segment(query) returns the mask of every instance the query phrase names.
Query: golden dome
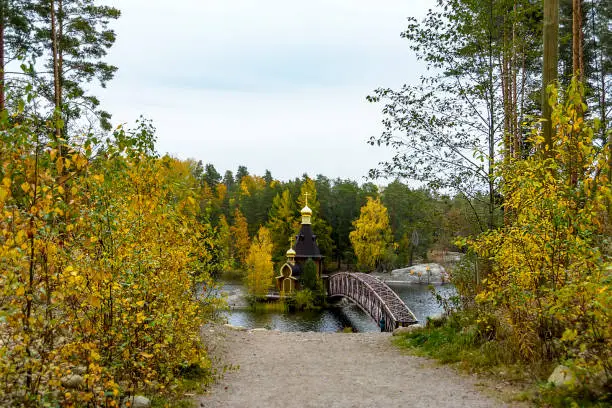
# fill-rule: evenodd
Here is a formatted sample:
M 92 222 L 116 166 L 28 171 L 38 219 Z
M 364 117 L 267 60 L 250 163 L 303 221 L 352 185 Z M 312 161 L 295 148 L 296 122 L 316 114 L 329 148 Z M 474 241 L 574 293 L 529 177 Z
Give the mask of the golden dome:
M 292 248 L 291 248 L 287 250 L 286 253 L 287 256 L 294 256 L 296 255 L 296 251 Z
M 310 216 L 312 215 L 312 211 L 307 205 L 301 210 L 301 214 L 304 215 Z

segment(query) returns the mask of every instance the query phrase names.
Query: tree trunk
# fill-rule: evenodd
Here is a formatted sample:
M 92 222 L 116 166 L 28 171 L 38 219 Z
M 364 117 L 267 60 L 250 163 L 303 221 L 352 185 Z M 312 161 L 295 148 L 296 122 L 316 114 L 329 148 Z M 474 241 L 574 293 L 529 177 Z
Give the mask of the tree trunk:
M 493 1 L 489 1 L 490 8 L 489 33 L 489 45 L 488 72 L 489 80 L 488 84 L 489 98 L 489 114 L 488 155 L 488 170 L 489 200 L 488 211 L 489 209 L 488 225 L 489 229 L 493 229 L 494 225 L 495 196 L 494 187 L 494 177 L 495 151 L 495 107 L 494 103 L 495 97 L 494 81 L 493 38 L 493 34 L 492 34 L 494 25 L 493 14 Z
M 573 14 L 572 37 L 572 55 L 573 75 L 578 76 L 582 82 L 584 77 L 583 60 L 582 21 L 581 0 L 573 0 Z
M 6 109 L 5 92 L 5 32 L 6 16 L 7 10 L 4 1 L 0 4 L 0 113 Z
M 559 0 L 544 0 L 543 48 L 543 71 L 542 94 L 542 116 L 544 120 L 543 126 L 544 148 L 547 156 L 552 156 L 553 138 L 553 132 L 551 120 L 552 109 L 549 103 L 549 94 L 547 90 L 548 85 L 552 84 L 557 80 L 558 46 L 559 10 Z
M 50 5 L 51 33 L 53 73 L 54 90 L 55 120 L 54 127 L 55 125 L 55 141 L 59 142 L 61 138 L 61 127 L 59 123 L 61 118 L 61 98 L 59 56 L 59 49 L 57 27 L 57 22 L 56 5 L 55 0 L 51 0 Z M 61 154 L 61 147 L 60 149 L 60 156 Z

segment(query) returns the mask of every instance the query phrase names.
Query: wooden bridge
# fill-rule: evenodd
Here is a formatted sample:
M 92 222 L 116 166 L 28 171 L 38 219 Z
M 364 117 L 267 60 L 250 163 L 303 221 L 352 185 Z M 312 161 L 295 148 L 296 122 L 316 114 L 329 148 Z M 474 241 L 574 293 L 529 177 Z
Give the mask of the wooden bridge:
M 391 288 L 382 281 L 375 277 L 364 273 L 353 273 L 341 272 L 329 276 L 328 283 L 328 296 L 333 297 L 342 296 L 350 299 L 356 303 L 364 312 L 368 314 L 378 323 L 384 318 L 384 331 L 392 331 L 396 328 L 402 326 L 408 326 L 419 322 L 407 306 Z

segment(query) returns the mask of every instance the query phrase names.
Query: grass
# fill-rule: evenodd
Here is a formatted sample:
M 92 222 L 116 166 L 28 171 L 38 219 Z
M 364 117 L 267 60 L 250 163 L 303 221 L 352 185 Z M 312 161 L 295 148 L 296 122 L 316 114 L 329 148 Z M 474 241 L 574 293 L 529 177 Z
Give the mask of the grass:
M 547 361 L 538 361 L 528 364 L 517 358 L 518 354 L 515 347 L 508 341 L 490 340 L 486 331 L 476 323 L 474 317 L 465 312 L 460 312 L 445 320 L 430 321 L 425 328 L 402 334 L 394 338 L 394 343 L 400 348 L 409 350 L 412 354 L 433 358 L 445 364 L 453 364 L 467 371 L 482 373 L 498 381 L 505 381 L 525 390 L 513 396 L 514 400 L 531 402 L 537 406 L 556 407 L 610 407 L 609 396 L 598 400 L 595 396 L 584 390 L 554 387 L 546 381 L 556 363 Z
M 213 360 L 213 366 L 219 366 L 219 370 L 214 368 L 210 369 L 203 368 L 197 365 L 185 366 L 178 374 L 178 383 L 170 395 L 159 394 L 151 396 L 151 408 L 191 408 L 195 407 L 193 396 L 204 393 L 207 387 L 219 379 L 228 371 L 234 370 L 239 367 L 231 365 L 221 365 L 220 360 Z

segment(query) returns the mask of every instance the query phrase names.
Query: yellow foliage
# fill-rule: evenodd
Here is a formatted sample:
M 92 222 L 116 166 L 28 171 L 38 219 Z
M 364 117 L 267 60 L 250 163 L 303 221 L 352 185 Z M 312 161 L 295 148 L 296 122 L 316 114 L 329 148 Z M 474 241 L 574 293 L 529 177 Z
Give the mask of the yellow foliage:
M 195 301 L 199 291 L 212 285 L 204 266 L 211 260 L 206 248 L 211 246 L 209 231 L 197 221 L 195 182 L 184 163 L 168 157 L 160 158 L 137 148 L 137 142 L 123 143 L 132 136 L 121 132 L 117 136 L 122 143 L 109 142 L 103 149 L 106 156 L 102 161 L 84 155 L 87 149 L 49 143 L 46 148 L 31 134 L 28 125 L 9 130 L 0 142 L 2 192 L 0 226 L 0 326 L 0 400 L 10 405 L 33 405 L 45 401 L 52 405 L 74 406 L 86 403 L 92 406 L 116 405 L 119 389 L 161 388 L 173 382 L 179 368 L 190 364 L 211 365 L 199 340 L 199 328 L 221 300 L 212 300 L 205 304 Z M 67 391 L 61 382 L 78 368 L 86 380 L 81 388 Z
M 230 228 L 234 250 L 233 252 L 241 265 L 244 265 L 249 252 L 250 243 L 250 239 L 248 231 L 248 224 L 246 218 L 238 208 L 236 208 L 234 214 L 234 224 Z
M 246 175 L 241 179 L 240 186 L 240 194 L 246 196 L 251 196 L 254 192 L 263 190 L 266 186 L 266 182 L 262 177 L 251 175 Z
M 580 86 L 574 80 L 564 103 L 555 103 L 552 119 L 556 135 L 551 159 L 540 149 L 531 157 L 505 164 L 501 169 L 504 180 L 504 209 L 510 215 L 508 224 L 502 229 L 488 232 L 468 243 L 481 257 L 490 260 L 494 269 L 487 280 L 485 289 L 476 297 L 479 302 L 491 305 L 502 312 L 514 331 L 520 352 L 525 359 L 540 358 L 569 358 L 594 373 L 604 370 L 609 375 L 612 371 L 612 297 L 608 294 L 612 279 L 609 246 L 610 229 L 609 208 L 612 197 L 612 191 L 609 179 L 610 145 L 594 149 L 592 124 L 583 120 Z M 531 142 L 541 143 L 535 134 Z
M 272 252 L 273 246 L 269 230 L 265 227 L 260 227 L 257 235 L 254 239 L 250 247 L 248 256 L 246 260 L 247 274 L 245 283 L 250 294 L 257 296 L 265 296 L 272 286 L 274 273 L 272 258 Z
M 374 199 L 368 196 L 368 202 L 360 209 L 360 217 L 352 223 L 356 230 L 350 232 L 349 237 L 358 260 L 359 264 L 363 267 L 370 270 L 375 268 L 385 253 L 387 248 L 391 242 L 392 238 L 387 209 L 378 198 Z

